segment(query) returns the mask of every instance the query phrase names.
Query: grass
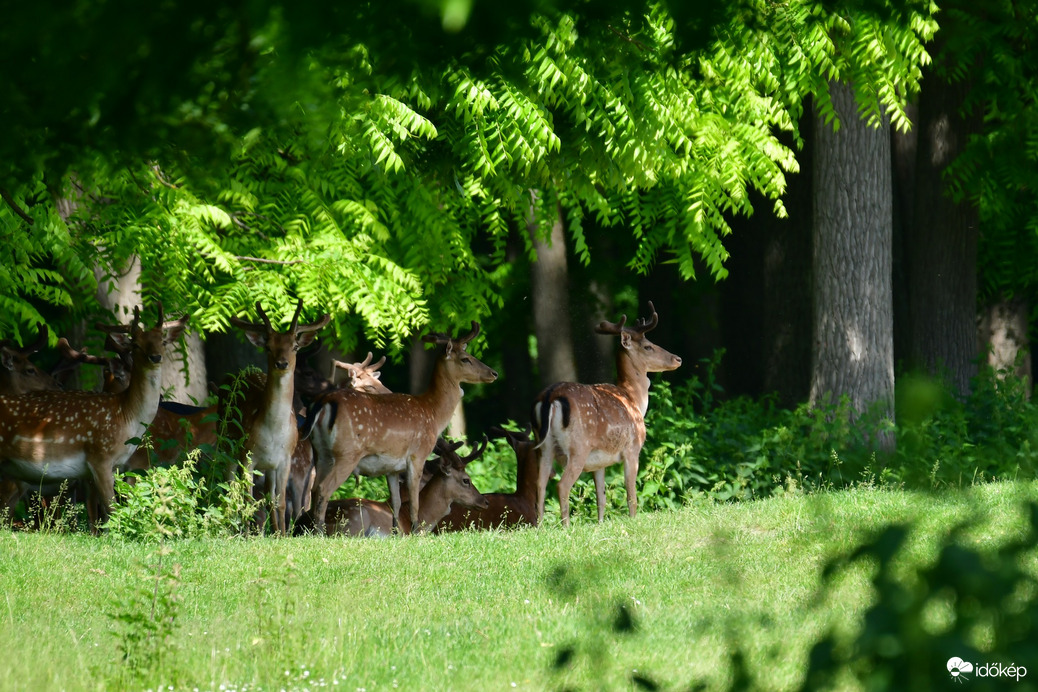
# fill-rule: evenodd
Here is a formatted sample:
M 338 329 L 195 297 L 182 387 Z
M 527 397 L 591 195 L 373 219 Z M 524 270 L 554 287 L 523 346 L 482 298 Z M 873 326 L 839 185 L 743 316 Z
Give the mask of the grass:
M 868 488 L 734 504 L 706 503 L 599 524 L 582 521 L 569 530 L 551 524 L 539 530 L 408 537 L 386 540 L 296 538 L 189 541 L 168 544 L 160 566 L 157 546 L 83 536 L 0 532 L 0 688 L 15 690 L 176 689 L 229 690 L 334 689 L 359 690 L 632 689 L 634 677 L 666 689 L 688 689 L 696 682 L 723 689 L 732 681 L 731 654 L 737 648 L 744 656 L 752 688 L 780 690 L 801 686 L 811 645 L 832 625 L 850 632 L 873 599 L 868 564 L 851 568 L 829 596 L 818 598 L 821 568 L 832 556 L 852 551 L 888 523 L 917 522 L 903 556 L 904 570 L 933 561 L 949 525 L 975 514 L 980 522 L 963 535 L 971 547 L 993 548 L 1023 534 L 1026 523 L 1020 501 L 1038 498 L 1038 483 L 991 483 L 965 491 L 930 494 Z M 166 614 L 166 634 L 146 637 L 135 658 L 124 660 L 128 632 L 148 634 L 153 611 Z

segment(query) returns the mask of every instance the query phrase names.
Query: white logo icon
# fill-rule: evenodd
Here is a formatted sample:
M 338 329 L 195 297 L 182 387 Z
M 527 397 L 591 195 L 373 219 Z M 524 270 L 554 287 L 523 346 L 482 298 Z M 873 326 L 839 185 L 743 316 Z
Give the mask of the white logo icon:
M 972 673 L 974 669 L 973 664 L 965 661 L 958 657 L 953 657 L 948 660 L 947 665 L 948 670 L 954 680 L 959 681 L 969 679 L 964 675 L 967 673 Z

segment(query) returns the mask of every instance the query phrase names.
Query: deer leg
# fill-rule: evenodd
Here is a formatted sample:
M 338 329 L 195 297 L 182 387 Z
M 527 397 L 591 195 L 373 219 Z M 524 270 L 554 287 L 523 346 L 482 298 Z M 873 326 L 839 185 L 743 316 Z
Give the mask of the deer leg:
M 624 454 L 623 464 L 624 468 L 624 477 L 629 515 L 632 518 L 636 517 L 637 509 L 636 479 L 639 468 L 639 454 L 640 450 L 633 450 L 628 449 Z
M 411 526 L 413 531 L 418 530 L 419 524 L 418 516 L 419 510 L 419 496 L 420 488 L 425 462 L 424 458 L 418 459 L 413 457 L 408 459 L 407 468 L 409 472 L 408 487 L 409 503 L 410 501 L 409 511 Z
M 99 525 L 109 517 L 114 497 L 114 485 L 113 470 L 109 467 L 98 467 L 90 466 L 91 476 L 88 483 L 86 502 L 91 533 L 97 535 L 99 531 Z
M 394 532 L 399 532 L 399 514 L 401 505 L 400 488 L 400 478 L 399 474 L 393 473 L 386 476 L 389 493 L 391 512 L 392 510 L 392 528 Z
M 537 514 L 537 522 L 539 526 L 543 520 L 545 508 L 545 502 L 546 488 L 551 475 L 554 458 L 553 451 L 550 447 L 551 442 L 545 442 L 541 452 L 541 457 L 538 477 L 536 506 Z
M 359 457 L 347 462 L 338 463 L 330 467 L 318 467 L 312 495 L 311 508 L 315 526 L 321 534 L 326 533 L 325 516 L 330 497 L 343 483 L 351 474 L 359 462 Z M 322 471 L 324 471 L 324 475 L 322 479 Z
M 282 536 L 287 536 L 287 488 L 289 472 L 287 468 L 283 468 L 269 472 L 272 477 L 271 488 L 273 494 L 272 498 L 275 530 Z
M 605 469 L 598 469 L 593 474 L 596 492 L 596 497 L 599 523 L 604 522 L 604 516 L 606 503 L 605 486 Z
M 569 508 L 569 498 L 572 488 L 582 471 L 585 461 L 586 461 L 582 454 L 579 459 L 572 451 L 563 470 L 558 483 L 558 493 L 560 504 L 560 515 L 563 525 L 568 527 L 570 525 Z

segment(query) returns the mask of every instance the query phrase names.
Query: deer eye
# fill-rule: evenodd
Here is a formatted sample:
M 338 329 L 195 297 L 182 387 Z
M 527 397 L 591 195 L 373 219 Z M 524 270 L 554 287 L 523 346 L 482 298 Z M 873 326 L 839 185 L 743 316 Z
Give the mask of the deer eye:
M 652 345 L 645 345 L 644 348 L 645 350 L 650 351 L 654 350 Z
M 31 367 L 27 368 L 24 372 L 28 375 L 33 376 L 37 374 L 37 370 L 35 368 Z
M 472 362 L 470 358 L 466 356 L 460 359 L 463 364 L 469 364 Z
M 471 483 L 470 479 L 466 478 L 463 480 L 464 485 L 469 486 L 471 485 Z

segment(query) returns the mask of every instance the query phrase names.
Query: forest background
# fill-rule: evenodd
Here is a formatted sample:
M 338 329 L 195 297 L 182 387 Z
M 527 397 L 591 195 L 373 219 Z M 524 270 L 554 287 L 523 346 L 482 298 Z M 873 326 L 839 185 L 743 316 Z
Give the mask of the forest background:
M 457 331 L 477 319 L 484 327 L 476 352 L 503 375 L 500 382 L 468 392 L 468 426 L 477 431 L 510 418 L 523 422 L 536 391 L 555 380 L 610 381 L 613 344 L 591 331 L 601 319 L 642 316 L 650 299 L 661 316 L 653 339 L 686 360 L 655 412 L 668 435 L 668 464 L 686 463 L 690 449 L 732 470 L 685 469 L 680 481 L 730 496 L 797 474 L 832 480 L 834 448 L 877 473 L 898 448 L 919 458 L 893 475 L 934 477 L 941 458 L 1010 440 L 982 460 L 976 452 L 955 474 L 1031 475 L 1028 336 L 1036 281 L 1035 3 L 829 2 L 513 2 L 415 1 L 306 7 L 270 2 L 184 2 L 155 8 L 114 1 L 58 10 L 40 5 L 11 7 L 0 33 L 4 102 L 0 107 L 0 234 L 0 327 L 4 337 L 26 343 L 40 324 L 100 353 L 102 336 L 89 326 L 141 303 L 191 315 L 194 332 L 179 349 L 185 373 L 166 382 L 172 399 L 201 401 L 212 382 L 260 357 L 229 325 L 229 316 L 254 316 L 255 302 L 285 318 L 302 298 L 307 319 L 328 311 L 333 320 L 314 365 L 326 370 L 331 356 L 389 352 L 384 379 L 396 391 L 421 391 L 429 364 L 415 338 L 426 330 Z M 753 423 L 733 450 L 710 449 L 701 435 L 728 422 Z M 816 470 L 803 450 L 760 462 L 766 442 L 817 441 Z M 1025 378 L 1009 387 L 977 368 L 988 362 Z M 943 415 L 953 422 L 919 446 L 919 429 Z

